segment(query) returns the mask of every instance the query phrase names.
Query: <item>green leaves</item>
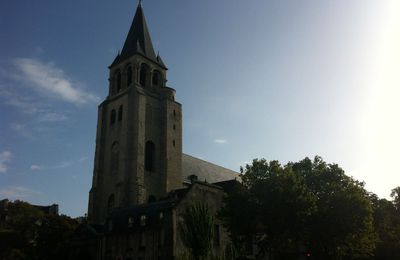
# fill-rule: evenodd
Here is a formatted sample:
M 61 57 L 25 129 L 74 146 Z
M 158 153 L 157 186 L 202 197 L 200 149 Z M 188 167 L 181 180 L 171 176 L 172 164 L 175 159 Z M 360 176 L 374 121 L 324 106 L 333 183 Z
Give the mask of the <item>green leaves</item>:
M 336 164 L 328 164 L 320 157 L 316 156 L 313 161 L 307 158 L 295 163 L 291 162 L 282 166 L 278 161 L 254 160 L 251 165 L 247 165 L 241 169 L 243 181 L 241 187 L 229 193 L 225 201 L 225 206 L 221 213 L 222 217 L 226 220 L 234 241 L 240 241 L 240 237 L 258 234 L 264 234 L 264 239 L 258 244 L 264 252 L 272 252 L 279 257 L 290 254 L 299 254 L 299 246 L 305 247 L 313 252 L 314 256 L 320 259 L 331 259 L 344 256 L 361 257 L 369 257 L 374 251 L 376 238 L 373 227 L 373 211 L 371 202 L 364 188 L 364 184 L 353 179 L 345 174 L 343 170 Z M 243 217 L 241 212 L 244 207 L 248 217 Z
M 212 248 L 214 235 L 214 217 L 210 213 L 207 205 L 202 203 L 198 203 L 187 207 L 183 217 L 183 222 L 181 228 L 181 237 L 183 242 L 187 248 L 189 248 L 194 259 L 201 259 L 208 256 Z

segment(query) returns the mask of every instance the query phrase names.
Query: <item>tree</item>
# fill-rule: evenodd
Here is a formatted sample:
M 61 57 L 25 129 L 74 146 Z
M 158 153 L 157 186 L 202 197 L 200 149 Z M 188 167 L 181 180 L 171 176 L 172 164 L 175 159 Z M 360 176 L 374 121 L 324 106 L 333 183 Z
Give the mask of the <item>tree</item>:
M 181 237 L 184 244 L 189 249 L 192 256 L 195 260 L 203 259 L 209 256 L 212 248 L 214 235 L 214 217 L 210 213 L 207 205 L 202 203 L 198 203 L 187 207 L 183 216 L 183 222 L 181 228 Z
M 313 161 L 307 158 L 295 163 L 290 162 L 282 167 L 278 161 L 254 160 L 252 165 L 246 165 L 242 172 L 242 182 L 241 187 L 232 192 L 228 193 L 225 206 L 220 214 L 226 219 L 228 227 L 232 232 L 233 240 L 236 236 L 260 233 L 264 239 L 259 240 L 259 246 L 267 252 L 272 252 L 276 256 L 282 258 L 290 252 L 300 254 L 307 249 L 318 259 L 332 259 L 366 257 L 372 255 L 374 251 L 376 238 L 373 227 L 373 208 L 362 183 L 357 181 L 346 175 L 342 169 L 336 164 L 328 164 L 319 157 L 315 157 Z M 254 208 L 248 211 L 250 215 L 243 220 L 247 221 L 236 227 L 236 223 L 241 222 L 237 218 L 243 208 Z M 241 198 L 240 203 L 235 200 Z
M 399 212 L 400 212 L 400 186 L 397 187 L 393 189 L 392 188 L 391 194 L 392 199 L 393 197 L 393 201 L 394 205 Z
M 66 216 L 50 215 L 46 214 L 37 208 L 25 202 L 18 201 L 8 203 L 7 221 L 5 222 L 4 229 L 0 231 L 0 259 L 64 259 L 68 256 L 65 253 L 67 249 L 67 243 L 77 225 L 76 221 Z
M 315 256 L 326 259 L 339 259 L 345 256 L 352 258 L 363 257 L 367 257 L 373 254 L 375 246 L 375 235 L 373 227 L 373 211 L 371 203 L 364 188 L 364 184 L 353 179 L 345 174 L 343 170 L 336 164 L 328 164 L 323 161 L 321 157 L 316 156 L 313 161 L 308 158 L 296 163 L 289 163 L 287 167 L 290 167 L 300 176 L 305 180 L 308 188 L 317 198 L 317 211 L 309 218 L 310 244 L 310 248 Z
M 374 211 L 374 227 L 376 232 L 377 240 L 375 255 L 373 259 L 378 260 L 383 260 L 400 259 L 400 215 L 397 210 L 395 205 L 395 201 L 389 201 L 385 199 L 379 199 L 375 194 L 371 194 L 370 199 L 373 205 Z
M 272 251 L 279 255 L 287 254 L 292 252 L 296 252 L 299 244 L 307 238 L 307 230 L 305 230 L 305 225 L 308 218 L 315 210 L 315 198 L 307 189 L 304 182 L 299 176 L 294 173 L 290 167 L 282 167 L 278 161 L 274 161 L 268 162 L 264 159 L 260 160 L 253 160 L 252 165 L 247 165 L 241 170 L 242 174 L 242 186 L 227 196 L 224 209 L 222 210 L 221 215 L 228 223 L 228 228 L 233 235 L 233 241 L 239 241 L 251 237 L 252 234 L 258 234 L 260 238 L 259 242 L 259 246 L 264 254 Z M 243 247 L 238 249 L 244 251 Z

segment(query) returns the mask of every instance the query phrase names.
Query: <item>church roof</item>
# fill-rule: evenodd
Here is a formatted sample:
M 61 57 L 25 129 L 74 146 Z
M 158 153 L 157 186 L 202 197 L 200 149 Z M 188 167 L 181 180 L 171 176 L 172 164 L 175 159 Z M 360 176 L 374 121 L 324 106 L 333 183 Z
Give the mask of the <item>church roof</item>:
M 130 57 L 135 54 L 140 54 L 145 57 L 157 63 L 163 67 L 166 68 L 160 57 L 156 55 L 153 46 L 150 35 L 145 18 L 141 4 L 139 3 L 129 31 L 122 50 L 120 54 L 117 55 L 111 66 L 120 62 Z
M 213 183 L 225 181 L 230 180 L 239 179 L 239 173 L 220 166 L 214 164 L 197 158 L 186 154 L 182 154 L 182 165 L 183 181 L 190 181 L 192 175 L 196 176 L 198 181 L 205 181 L 209 183 Z

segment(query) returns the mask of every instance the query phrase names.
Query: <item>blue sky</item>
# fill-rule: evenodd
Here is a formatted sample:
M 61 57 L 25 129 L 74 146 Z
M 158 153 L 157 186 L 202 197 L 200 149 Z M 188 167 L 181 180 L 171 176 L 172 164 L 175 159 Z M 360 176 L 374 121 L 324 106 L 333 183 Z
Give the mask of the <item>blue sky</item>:
M 396 164 L 399 155 L 400 109 L 400 4 L 395 1 L 342 0 L 334 1 L 199 0 L 144 0 L 143 6 L 155 49 L 159 51 L 168 68 L 168 85 L 177 90 L 177 100 L 183 104 L 184 152 L 235 170 L 255 158 L 277 159 L 284 163 L 320 154 L 326 161 L 338 163 L 349 175 L 366 182 L 367 188 L 382 197 L 388 197 L 391 189 L 400 185 L 400 173 Z M 76 216 L 83 215 L 86 211 L 93 167 L 97 105 L 107 96 L 108 80 L 108 67 L 123 44 L 138 2 L 131 0 L 41 1 L 15 0 L 0 3 L 0 148 L 0 198 L 20 199 L 39 204 L 59 203 L 61 213 Z

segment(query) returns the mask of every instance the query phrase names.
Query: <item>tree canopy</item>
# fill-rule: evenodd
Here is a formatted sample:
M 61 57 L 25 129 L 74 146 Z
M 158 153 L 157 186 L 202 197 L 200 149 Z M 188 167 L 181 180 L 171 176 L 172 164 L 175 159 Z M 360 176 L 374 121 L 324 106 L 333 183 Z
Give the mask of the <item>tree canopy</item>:
M 50 215 L 45 213 L 39 209 L 25 202 L 19 201 L 9 202 L 7 208 L 7 220 L 1 225 L 0 232 L 0 259 L 11 260 L 40 259 L 63 259 L 68 256 L 66 253 L 68 240 L 77 225 L 76 221 L 66 216 Z
M 374 228 L 374 208 L 368 193 L 364 188 L 364 184 L 346 175 L 342 169 L 336 164 L 327 164 L 322 158 L 317 156 L 313 160 L 306 158 L 298 162 L 292 162 L 282 165 L 277 161 L 256 160 L 242 168 L 242 183 L 235 189 L 228 193 L 221 214 L 233 236 L 233 240 L 240 243 L 247 236 L 257 234 L 258 240 L 259 254 L 272 252 L 275 257 L 283 259 L 303 255 L 313 255 L 316 259 L 367 258 L 374 254 L 377 238 Z M 249 209 L 243 218 L 242 208 Z

